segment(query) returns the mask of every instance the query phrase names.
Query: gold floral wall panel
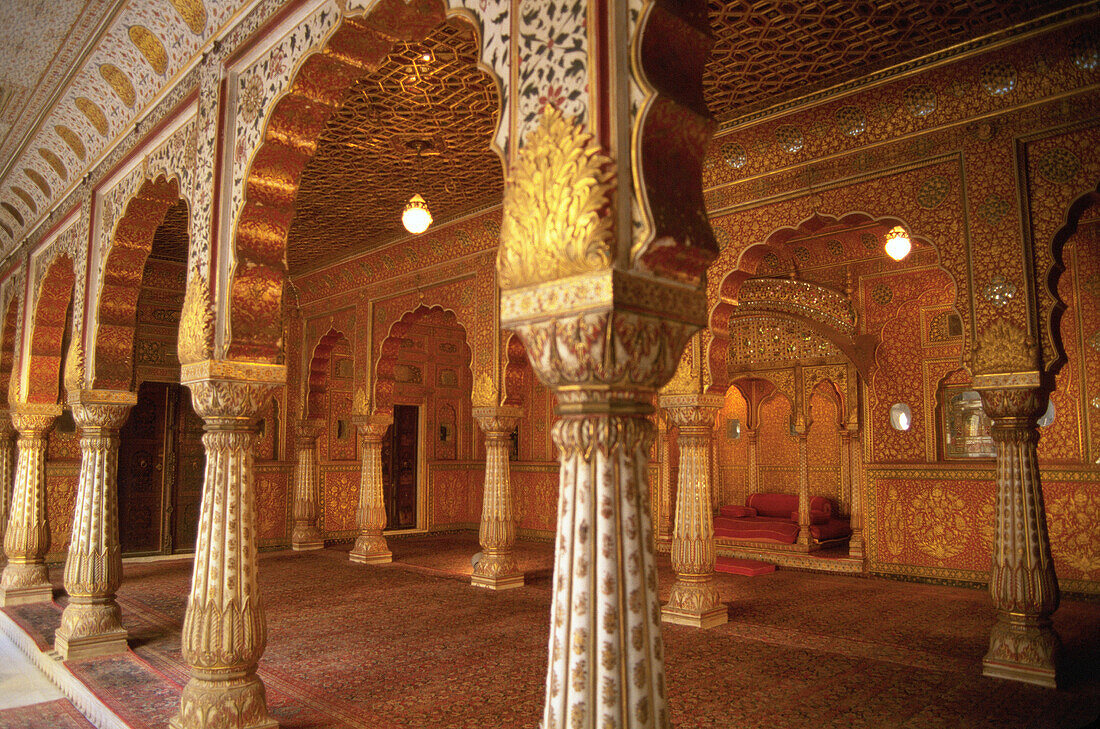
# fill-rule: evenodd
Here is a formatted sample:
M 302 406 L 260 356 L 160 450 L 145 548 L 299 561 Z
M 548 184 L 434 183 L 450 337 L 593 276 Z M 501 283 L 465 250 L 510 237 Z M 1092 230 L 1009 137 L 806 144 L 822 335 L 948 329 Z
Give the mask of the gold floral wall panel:
M 807 435 L 807 450 L 809 469 L 809 486 L 811 496 L 825 496 L 831 499 L 838 505 L 844 505 L 843 490 L 840 480 L 840 442 L 837 406 L 833 400 L 814 391 L 810 401 L 810 410 L 812 422 Z
M 477 525 L 480 521 L 480 516 L 484 474 L 484 463 L 469 463 L 465 464 L 434 464 L 430 469 L 430 526 L 434 528 L 459 525 L 466 526 Z
M 255 471 L 257 514 L 257 538 L 260 546 L 285 544 L 288 534 L 287 526 L 288 518 L 288 487 L 290 472 L 288 468 L 263 464 L 257 464 Z
M 798 440 L 792 435 L 793 419 L 791 402 L 787 398 L 778 395 L 764 401 L 760 406 L 759 447 L 759 459 L 761 483 L 761 491 L 792 494 L 798 494 Z
M 358 493 L 360 482 L 360 472 L 358 467 L 342 466 L 338 467 L 330 465 L 321 469 L 320 477 L 321 509 L 320 528 L 325 538 L 343 538 L 353 536 L 356 532 L 356 513 Z
M 510 469 L 510 477 L 514 498 L 518 529 L 542 533 L 543 537 L 553 535 L 556 526 L 558 502 L 559 476 L 556 463 L 535 465 L 523 465 L 511 464 Z
M 46 503 L 47 521 L 50 531 L 50 542 L 46 556 L 48 562 L 59 562 L 65 559 L 71 534 L 71 527 L 79 476 L 80 465 L 79 459 L 75 462 L 69 461 L 46 464 Z

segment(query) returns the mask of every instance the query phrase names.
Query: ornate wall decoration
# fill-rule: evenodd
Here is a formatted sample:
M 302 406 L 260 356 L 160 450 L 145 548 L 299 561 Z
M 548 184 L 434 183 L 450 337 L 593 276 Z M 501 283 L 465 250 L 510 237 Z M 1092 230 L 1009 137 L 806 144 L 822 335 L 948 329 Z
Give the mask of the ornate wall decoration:
M 967 505 L 958 495 L 940 487 L 933 487 L 930 491 L 919 493 L 912 502 L 908 510 L 908 520 L 916 546 L 936 560 L 940 561 L 958 554 L 965 546 L 970 529 L 967 519 Z
M 1006 319 L 997 319 L 979 333 L 975 344 L 972 362 L 972 369 L 975 374 L 987 374 L 1035 371 L 1038 366 L 1038 349 L 1034 341 L 1029 338 L 1025 331 Z
M 187 292 L 183 305 L 178 343 L 178 355 L 181 365 L 191 364 L 211 359 L 213 355 L 214 329 L 214 319 L 209 292 L 205 278 L 195 270 L 188 278 Z
M 1100 490 L 1095 487 L 1073 490 L 1050 501 L 1046 511 L 1051 524 L 1050 533 L 1052 551 L 1074 569 L 1079 571 L 1084 579 L 1100 579 L 1100 532 L 1096 529 L 1095 516 L 1100 513 Z
M 610 267 L 613 256 L 612 218 L 607 212 L 614 186 L 612 162 L 576 118 L 566 116 L 550 105 L 541 114 L 537 128 L 527 135 L 524 146 L 516 155 L 505 195 L 497 267 L 501 288 L 516 288 Z

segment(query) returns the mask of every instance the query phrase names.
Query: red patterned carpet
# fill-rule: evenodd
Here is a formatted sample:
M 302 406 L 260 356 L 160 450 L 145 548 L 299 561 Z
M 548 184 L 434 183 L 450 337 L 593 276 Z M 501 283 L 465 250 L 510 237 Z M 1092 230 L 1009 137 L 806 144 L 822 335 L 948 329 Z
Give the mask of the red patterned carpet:
M 60 699 L 16 708 L 0 710 L 0 729 L 94 729 L 92 724 L 86 720 L 68 700 Z
M 1067 685 L 1057 692 L 980 677 L 980 664 L 993 614 L 986 594 L 980 591 L 781 570 L 758 578 L 718 575 L 720 590 L 731 603 L 731 623 L 708 631 L 666 625 L 667 671 L 674 724 L 680 729 L 843 727 L 1072 729 L 1085 726 L 1100 714 L 1100 603 L 1066 600 L 1054 619 L 1067 653 Z M 361 566 L 348 563 L 345 549 L 263 555 L 259 572 L 270 626 L 268 646 L 260 667 L 273 715 L 287 728 L 536 727 L 539 718 L 546 657 L 551 545 L 523 544 L 520 564 L 531 578 L 526 588 L 499 593 L 469 587 L 464 574 L 477 547 L 474 535 L 393 538 L 394 566 Z M 163 727 L 174 711 L 187 673 L 179 652 L 179 637 L 191 564 L 177 561 L 126 565 L 126 579 L 120 593 L 124 622 L 131 631 L 131 654 L 69 663 L 69 668 L 134 728 Z M 26 630 L 48 644 L 59 621 L 59 607 L 53 604 L 6 609 Z M 661 572 L 662 597 L 674 579 L 664 557 Z

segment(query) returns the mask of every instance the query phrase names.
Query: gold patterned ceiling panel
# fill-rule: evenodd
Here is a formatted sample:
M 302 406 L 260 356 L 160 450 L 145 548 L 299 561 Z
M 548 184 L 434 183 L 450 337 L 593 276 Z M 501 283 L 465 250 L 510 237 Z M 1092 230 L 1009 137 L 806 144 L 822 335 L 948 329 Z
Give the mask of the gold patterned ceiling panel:
M 477 68 L 477 46 L 472 27 L 454 18 L 438 27 L 423 43 L 399 43 L 378 69 L 361 79 L 352 87 L 343 106 L 333 115 L 319 141 L 317 152 L 302 174 L 294 221 L 288 237 L 288 266 L 296 274 L 332 260 L 363 251 L 407 235 L 401 225 L 401 214 L 408 199 L 416 192 L 426 199 L 436 224 L 499 201 L 503 190 L 503 168 L 489 144 L 496 127 L 499 103 L 494 82 Z M 418 159 L 411 144 L 423 139 L 432 145 Z
M 715 41 L 705 78 L 706 96 L 712 112 L 721 121 L 728 121 L 902 63 L 1075 4 L 1064 0 L 830 0 L 709 0 L 710 22 Z

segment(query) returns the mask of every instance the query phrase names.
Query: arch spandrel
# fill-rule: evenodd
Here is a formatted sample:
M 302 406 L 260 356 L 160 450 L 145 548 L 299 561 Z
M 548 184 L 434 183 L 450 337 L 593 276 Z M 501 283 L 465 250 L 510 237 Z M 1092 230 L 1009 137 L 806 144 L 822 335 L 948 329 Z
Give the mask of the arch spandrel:
M 64 338 L 69 309 L 74 294 L 76 278 L 72 260 L 68 254 L 63 253 L 54 257 L 45 268 L 35 298 L 35 306 L 32 318 L 25 371 L 25 387 L 21 401 L 29 403 L 54 404 L 59 401 Z M 74 307 L 74 329 L 76 320 L 76 307 Z

